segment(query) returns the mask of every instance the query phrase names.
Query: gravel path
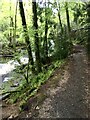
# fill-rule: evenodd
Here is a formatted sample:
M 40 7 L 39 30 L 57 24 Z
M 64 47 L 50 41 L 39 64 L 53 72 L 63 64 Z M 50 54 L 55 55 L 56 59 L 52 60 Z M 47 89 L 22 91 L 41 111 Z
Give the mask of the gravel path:
M 69 64 L 64 72 L 64 74 L 61 79 L 57 73 L 57 75 L 55 79 L 60 79 L 58 83 L 58 85 L 54 88 L 48 88 L 46 91 L 46 95 L 47 93 L 49 97 L 37 108 L 38 110 L 38 115 L 35 117 L 42 118 L 90 118 L 90 93 L 89 95 L 90 90 L 89 73 L 90 71 L 88 63 L 88 60 L 86 56 L 85 50 L 81 47 L 78 48 L 78 45 L 77 48 L 75 48 L 79 50 L 79 52 L 73 54 L 71 58 L 69 59 L 71 59 Z

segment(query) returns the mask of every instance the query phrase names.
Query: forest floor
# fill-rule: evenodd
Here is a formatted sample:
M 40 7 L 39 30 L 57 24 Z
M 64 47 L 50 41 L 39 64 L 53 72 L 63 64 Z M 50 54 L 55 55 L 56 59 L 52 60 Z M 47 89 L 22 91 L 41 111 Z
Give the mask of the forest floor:
M 89 95 L 90 89 L 90 71 L 89 64 L 90 66 L 90 61 L 89 61 L 84 48 L 81 46 L 75 46 L 75 52 L 70 56 L 68 61 L 65 65 L 60 68 L 56 69 L 54 73 L 50 78 L 38 91 L 37 95 L 34 97 L 33 97 L 28 101 L 24 111 L 18 114 L 18 104 L 12 105 L 12 106 L 2 107 L 2 112 L 3 117 L 7 117 L 12 118 L 13 116 L 19 118 L 31 118 L 29 117 L 38 118 L 90 118 L 90 93 Z M 1 102 L 3 103 L 2 105 L 4 106 L 4 101 Z

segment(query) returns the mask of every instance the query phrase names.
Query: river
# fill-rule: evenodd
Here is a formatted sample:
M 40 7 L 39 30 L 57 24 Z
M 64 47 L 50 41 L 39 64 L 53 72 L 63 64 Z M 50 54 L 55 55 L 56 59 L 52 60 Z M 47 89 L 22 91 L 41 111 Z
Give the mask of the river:
M 8 81 L 12 79 L 14 74 L 16 74 L 14 70 L 15 70 L 17 66 L 21 66 L 20 65 L 17 61 L 13 60 L 10 60 L 9 58 L 8 62 L 4 63 L 0 63 L 0 100 L 6 95 L 1 95 L 3 89 L 6 89 L 7 85 Z M 17 89 L 15 88 L 19 86 L 19 82 L 14 81 L 13 86 L 8 87 L 7 91 L 8 90 L 10 90 L 11 91 Z M 21 57 L 20 60 L 22 64 L 27 64 L 28 62 L 28 57 L 24 56 L 26 57 Z

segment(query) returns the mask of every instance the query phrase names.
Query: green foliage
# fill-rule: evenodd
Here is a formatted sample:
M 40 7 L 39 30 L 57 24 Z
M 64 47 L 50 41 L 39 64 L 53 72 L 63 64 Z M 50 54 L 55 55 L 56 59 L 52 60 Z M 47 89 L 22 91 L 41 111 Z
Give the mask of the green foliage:
M 65 60 L 60 60 L 62 61 L 57 60 L 59 61 L 53 62 L 54 63 L 50 66 L 49 66 L 47 71 L 45 70 L 43 70 L 43 72 L 38 74 L 37 76 L 31 76 L 31 78 L 29 78 L 29 83 L 28 84 L 23 80 L 25 79 L 22 79 L 22 83 L 21 84 L 17 89 L 17 91 L 20 91 L 18 92 L 12 93 L 8 100 L 8 102 L 13 103 L 17 102 L 18 101 L 16 100 L 21 101 L 20 104 L 20 110 L 22 110 L 24 105 L 25 105 L 28 99 L 32 96 L 36 94 L 38 89 L 39 89 L 41 85 L 45 83 L 45 81 L 47 81 L 50 77 L 50 75 L 51 77 L 53 73 L 56 68 L 59 67 L 65 63 Z
M 71 45 L 70 40 L 67 36 L 61 36 L 59 37 L 58 35 L 57 39 L 55 49 L 56 47 L 54 55 L 54 59 L 63 59 L 67 57 L 70 53 L 71 49 Z

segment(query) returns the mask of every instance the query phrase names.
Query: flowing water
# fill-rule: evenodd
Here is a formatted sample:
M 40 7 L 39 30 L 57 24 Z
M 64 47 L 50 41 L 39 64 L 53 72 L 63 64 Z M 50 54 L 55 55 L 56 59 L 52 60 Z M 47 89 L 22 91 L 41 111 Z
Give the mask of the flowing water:
M 4 59 L 4 63 L 2 62 L 0 62 L 0 100 L 4 97 L 6 96 L 4 95 L 2 95 L 2 91 L 3 89 L 7 89 L 7 85 L 8 87 L 7 83 L 12 79 L 13 79 L 14 75 L 18 73 L 14 73 L 16 72 L 14 71 L 18 65 L 19 67 L 20 65 L 17 61 L 13 60 L 11 60 L 9 59 L 7 58 L 6 60 L 7 61 L 7 59 L 8 59 L 8 61 L 9 62 L 6 62 L 5 63 L 5 59 Z M 19 83 L 16 81 L 14 81 L 13 86 L 10 86 L 8 90 L 10 91 L 14 90 L 18 87 Z M 27 64 L 28 62 L 28 57 L 21 57 L 20 60 L 22 64 Z

